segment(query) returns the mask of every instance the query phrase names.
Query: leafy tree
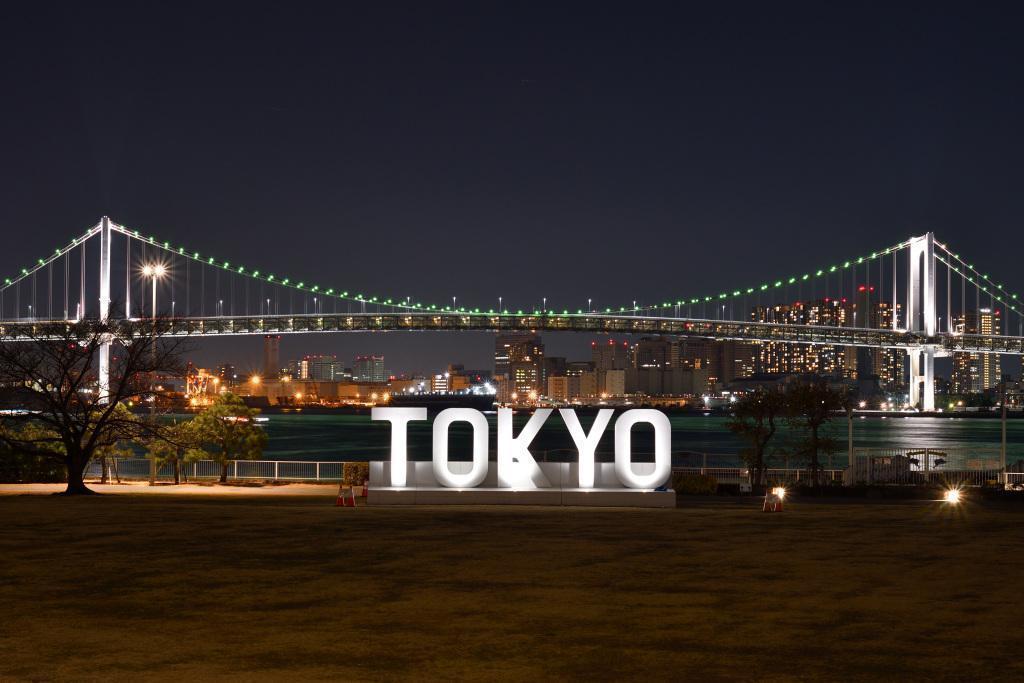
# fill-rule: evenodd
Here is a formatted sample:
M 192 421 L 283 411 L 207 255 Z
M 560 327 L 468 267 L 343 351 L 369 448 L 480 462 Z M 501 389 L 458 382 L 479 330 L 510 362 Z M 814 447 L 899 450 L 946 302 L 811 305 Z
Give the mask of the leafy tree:
M 161 438 L 153 440 L 149 445 L 147 457 L 155 461 L 155 467 L 158 469 L 169 463 L 173 466 L 174 484 L 180 484 L 181 478 L 181 465 L 192 453 L 201 458 L 205 454 L 196 438 L 196 429 L 194 421 L 182 422 L 175 421 L 165 426 Z
M 31 325 L 9 325 L 0 330 L 0 386 L 13 387 L 13 403 L 24 410 L 6 412 L 0 416 L 0 443 L 15 452 L 59 461 L 67 471 L 67 494 L 93 493 L 84 485 L 83 474 L 90 461 L 119 442 L 130 441 L 141 442 L 158 435 L 160 427 L 157 423 L 138 420 L 122 405 L 130 399 L 142 400 L 155 399 L 152 378 L 155 373 L 181 373 L 180 355 L 183 341 L 165 335 L 166 325 L 156 322 L 120 321 L 105 323 L 94 320 L 84 320 L 76 323 L 43 323 Z M 112 343 L 109 389 L 101 394 L 97 374 L 101 349 L 108 342 Z M 27 424 L 36 424 L 38 429 L 24 429 Z
M 805 458 L 809 465 L 815 487 L 819 482 L 819 474 L 821 469 L 820 455 L 836 451 L 839 443 L 824 430 L 827 425 L 837 413 L 847 411 L 851 404 L 851 397 L 848 391 L 834 388 L 823 378 L 793 384 L 786 392 L 787 421 L 801 435 L 795 446 L 796 454 Z
M 112 465 L 114 473 L 120 483 L 117 467 L 117 458 L 132 458 L 135 454 L 132 441 L 118 440 L 111 443 L 105 443 L 97 447 L 94 457 L 101 461 L 101 483 L 107 483 Z M 125 411 L 126 415 L 120 416 L 126 419 L 138 419 L 127 410 L 122 404 L 118 406 L 117 411 Z
M 0 448 L 0 482 L 38 482 L 65 481 L 63 465 L 52 459 L 14 449 L 7 443 L 1 443 Z M 11 425 L 4 427 L 12 437 L 20 441 L 29 441 L 50 440 L 53 434 L 37 423 L 28 422 L 20 425 Z
M 239 397 L 230 393 L 223 393 L 218 396 L 215 402 L 196 416 L 190 424 L 191 439 L 202 452 L 220 464 L 222 468 L 220 483 L 227 481 L 228 464 L 232 460 L 250 460 L 259 458 L 267 440 L 264 430 L 257 426 L 254 419 L 260 413 L 258 409 L 248 407 Z M 198 452 L 193 452 L 192 457 L 197 456 Z
M 781 420 L 785 414 L 785 397 L 782 392 L 776 389 L 760 389 L 746 395 L 734 405 L 733 415 L 727 426 L 731 431 L 747 441 L 749 445 L 741 453 L 744 462 L 755 474 L 754 485 L 760 487 L 763 482 L 763 475 L 766 468 L 766 456 L 768 445 L 777 431 L 777 420 Z

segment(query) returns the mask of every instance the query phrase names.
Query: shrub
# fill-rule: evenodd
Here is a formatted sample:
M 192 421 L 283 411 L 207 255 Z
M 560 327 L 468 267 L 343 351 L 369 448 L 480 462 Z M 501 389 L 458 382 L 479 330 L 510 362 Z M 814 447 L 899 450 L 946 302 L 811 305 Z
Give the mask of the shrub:
M 700 475 L 679 473 L 673 475 L 672 480 L 673 489 L 678 493 L 690 495 L 715 495 L 718 487 L 718 483 L 715 477 L 708 475 Z
M 369 463 L 365 462 L 345 462 L 343 465 L 343 484 L 349 486 L 360 486 L 369 480 Z
M 0 482 L 7 483 L 44 483 L 67 482 L 66 467 L 61 463 L 50 458 L 30 455 L 5 449 L 0 452 Z

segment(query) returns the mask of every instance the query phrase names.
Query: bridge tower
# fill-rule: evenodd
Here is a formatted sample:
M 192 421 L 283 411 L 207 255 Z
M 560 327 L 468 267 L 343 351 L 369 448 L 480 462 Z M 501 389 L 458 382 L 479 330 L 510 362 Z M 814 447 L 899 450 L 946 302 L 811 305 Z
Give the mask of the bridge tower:
M 926 411 L 935 411 L 934 371 L 937 346 L 931 342 L 937 332 L 936 277 L 936 266 L 934 233 L 929 232 L 924 235 L 911 238 L 909 244 L 910 265 L 909 263 L 906 314 L 906 330 L 929 338 L 929 342 L 908 351 L 910 362 L 910 404 Z
M 111 250 L 111 230 L 110 221 L 107 216 L 102 216 L 100 224 L 100 270 L 99 293 L 99 318 L 102 324 L 108 321 L 111 300 L 110 296 Z M 105 334 L 102 338 L 99 350 L 98 393 L 100 403 L 106 403 L 109 397 L 110 383 L 110 367 L 111 335 Z

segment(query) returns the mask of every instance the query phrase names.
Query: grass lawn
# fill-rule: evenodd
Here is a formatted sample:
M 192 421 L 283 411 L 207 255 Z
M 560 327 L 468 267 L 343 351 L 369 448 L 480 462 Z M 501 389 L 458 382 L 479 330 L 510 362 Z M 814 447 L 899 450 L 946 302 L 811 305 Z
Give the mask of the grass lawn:
M 970 502 L 957 509 L 924 502 L 831 503 L 794 501 L 782 515 L 761 514 L 757 500 L 683 499 L 676 510 L 465 508 L 334 508 L 332 498 L 115 495 L 76 499 L 41 496 L 0 496 L 0 679 L 200 679 L 225 676 L 236 680 L 367 679 L 919 680 L 1024 679 L 1024 506 Z

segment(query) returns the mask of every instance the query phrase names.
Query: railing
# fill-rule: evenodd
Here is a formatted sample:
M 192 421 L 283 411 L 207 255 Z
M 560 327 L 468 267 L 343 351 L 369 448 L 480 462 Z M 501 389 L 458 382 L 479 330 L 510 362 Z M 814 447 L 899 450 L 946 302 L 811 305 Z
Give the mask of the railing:
M 827 467 L 818 470 L 817 479 L 820 484 L 832 483 L 886 485 L 960 485 L 981 486 L 992 485 L 1000 481 L 1003 474 L 998 465 L 998 455 L 985 454 L 965 460 L 947 450 L 935 449 L 882 449 L 874 451 L 857 451 L 854 478 L 846 476 L 847 470 Z M 280 481 L 337 482 L 343 479 L 344 461 L 231 460 L 227 464 L 227 481 Z M 751 484 L 754 474 L 746 467 L 677 466 L 672 468 L 673 474 L 708 475 L 725 484 Z M 148 480 L 151 476 L 151 460 L 143 458 L 111 458 L 106 461 L 110 480 Z M 214 460 L 198 460 L 180 463 L 180 478 L 182 482 L 218 480 L 222 473 L 222 466 Z M 802 484 L 813 480 L 811 468 L 766 468 L 763 480 L 765 484 Z M 1024 488 L 1024 472 L 1006 472 L 1005 479 L 1007 486 Z M 103 475 L 101 461 L 95 460 L 84 472 L 87 479 L 100 479 Z M 157 481 L 172 481 L 174 477 L 173 465 L 166 464 L 156 470 Z
M 673 474 L 705 475 L 714 477 L 719 483 L 734 484 L 752 484 L 755 474 L 747 468 L 713 467 L 673 467 Z M 814 479 L 812 470 L 808 468 L 769 468 L 763 472 L 763 484 L 792 484 L 810 482 Z M 842 482 L 845 470 L 841 469 L 818 469 L 818 483 Z
M 272 481 L 317 481 L 336 482 L 341 480 L 344 463 L 334 461 L 231 460 L 227 466 L 227 481 L 249 480 Z M 151 476 L 151 460 L 143 458 L 108 459 L 108 475 L 111 479 L 148 480 Z M 223 466 L 212 460 L 197 460 L 180 463 L 180 476 L 182 481 L 216 480 L 222 476 Z M 174 469 L 172 464 L 165 464 L 156 471 L 156 479 L 160 481 L 174 480 Z M 102 478 L 102 461 L 92 461 L 85 473 L 86 478 Z
M 998 449 L 889 448 L 856 451 L 852 482 L 879 485 L 971 485 L 975 486 L 994 485 L 1002 480 L 1002 468 Z

